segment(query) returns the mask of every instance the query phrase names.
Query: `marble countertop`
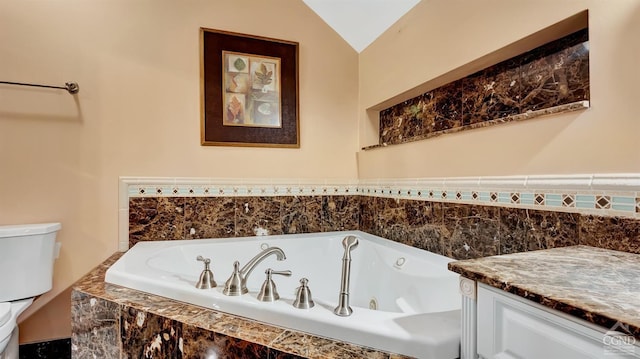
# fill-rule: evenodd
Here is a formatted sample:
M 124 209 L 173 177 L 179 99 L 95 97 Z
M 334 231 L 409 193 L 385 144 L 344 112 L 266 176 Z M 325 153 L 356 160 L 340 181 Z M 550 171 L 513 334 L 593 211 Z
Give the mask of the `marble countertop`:
M 618 322 L 626 326 L 635 337 L 640 339 L 640 255 L 586 246 L 572 246 L 518 253 L 451 262 L 448 269 L 465 277 L 514 294 L 606 328 L 611 328 Z
M 110 284 L 104 281 L 106 270 L 124 254 L 117 252 L 84 276 L 73 285 L 74 290 L 88 294 L 92 296 L 151 313 L 207 330 L 272 348 L 296 357 L 331 359 L 350 358 L 405 359 L 410 359 L 407 356 L 385 352 L 331 339 L 321 337 L 259 322 L 246 318 L 193 305 L 119 286 Z

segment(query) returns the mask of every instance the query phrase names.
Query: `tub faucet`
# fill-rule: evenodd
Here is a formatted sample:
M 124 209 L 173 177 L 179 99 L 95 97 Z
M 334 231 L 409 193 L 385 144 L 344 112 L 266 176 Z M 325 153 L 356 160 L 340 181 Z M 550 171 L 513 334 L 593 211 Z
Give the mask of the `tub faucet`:
M 353 236 L 348 236 L 343 239 L 342 243 L 345 250 L 342 262 L 341 288 L 339 295 L 339 304 L 334 310 L 334 314 L 341 316 L 349 316 L 353 311 L 349 304 L 349 282 L 350 278 L 351 250 L 358 246 L 359 241 L 357 237 Z
M 240 269 L 238 260 L 234 262 L 234 269 L 232 274 L 225 284 L 223 294 L 231 296 L 238 296 L 248 292 L 246 285 L 249 276 L 255 267 L 266 258 L 271 255 L 276 255 L 276 259 L 280 261 L 286 259 L 284 252 L 278 247 L 270 247 L 259 253 Z

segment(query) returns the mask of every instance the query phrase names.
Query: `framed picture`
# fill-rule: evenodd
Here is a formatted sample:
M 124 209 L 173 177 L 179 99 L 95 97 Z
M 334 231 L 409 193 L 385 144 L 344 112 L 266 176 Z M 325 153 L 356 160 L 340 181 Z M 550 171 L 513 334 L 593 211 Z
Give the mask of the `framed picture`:
M 299 148 L 298 71 L 298 43 L 289 41 L 201 28 L 200 32 L 201 46 L 201 144 L 220 146 L 283 147 Z

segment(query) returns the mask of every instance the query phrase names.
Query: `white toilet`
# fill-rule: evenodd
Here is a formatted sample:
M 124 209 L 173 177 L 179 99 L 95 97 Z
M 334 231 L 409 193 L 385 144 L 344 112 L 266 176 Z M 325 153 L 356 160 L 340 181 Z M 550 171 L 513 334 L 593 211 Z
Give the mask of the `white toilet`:
M 35 297 L 48 291 L 52 288 L 53 270 L 53 263 L 57 255 L 58 245 L 55 241 L 57 232 L 61 227 L 61 223 L 46 223 L 42 224 L 33 224 L 0 226 L 0 359 L 18 359 L 18 327 L 16 323 L 17 318 L 33 301 Z

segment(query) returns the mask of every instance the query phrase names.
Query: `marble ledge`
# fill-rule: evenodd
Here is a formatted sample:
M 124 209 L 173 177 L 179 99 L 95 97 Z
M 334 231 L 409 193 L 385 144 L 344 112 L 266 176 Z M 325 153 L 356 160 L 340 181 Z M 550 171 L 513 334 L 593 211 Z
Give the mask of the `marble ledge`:
M 628 327 L 631 334 L 640 340 L 640 261 L 640 255 L 581 245 L 487 257 L 453 262 L 449 263 L 449 270 L 458 273 L 462 276 L 514 294 L 545 306 L 568 314 L 608 329 L 619 323 Z
M 590 107 L 590 101 L 578 101 L 570 103 L 533 111 L 528 111 L 524 113 L 509 116 L 459 127 L 439 131 L 420 136 L 411 137 L 400 143 L 388 144 L 384 143 L 366 146 L 360 149 L 364 151 L 386 147 L 390 145 L 395 145 L 418 141 L 440 136 L 446 134 L 458 132 L 473 129 L 492 126 L 500 123 L 513 122 L 525 120 L 556 114 L 571 112 L 586 109 Z
M 381 351 L 331 339 L 300 332 L 255 321 L 250 319 L 189 304 L 123 287 L 106 283 L 104 279 L 106 270 L 125 253 L 119 252 L 114 254 L 75 283 L 73 289 L 91 296 L 177 321 L 188 325 L 260 345 L 299 357 L 330 359 L 349 358 L 410 359 L 410 357 Z

